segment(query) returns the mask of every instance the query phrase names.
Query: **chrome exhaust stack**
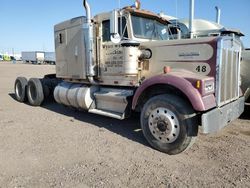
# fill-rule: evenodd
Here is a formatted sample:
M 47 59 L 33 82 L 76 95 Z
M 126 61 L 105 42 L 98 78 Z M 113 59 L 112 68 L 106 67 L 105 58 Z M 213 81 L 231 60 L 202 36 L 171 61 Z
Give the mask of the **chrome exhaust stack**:
M 83 3 L 86 13 L 87 23 L 91 23 L 91 12 L 90 7 L 87 1 L 85 0 L 83 2 Z
M 190 38 L 193 38 L 193 27 L 194 13 L 194 0 L 190 0 L 190 11 L 189 26 Z
M 83 3 L 86 13 L 86 22 L 83 27 L 84 31 L 84 41 L 86 53 L 86 74 L 90 82 L 93 83 L 94 81 L 93 76 L 97 75 L 96 74 L 94 60 L 94 51 L 93 47 L 94 43 L 93 34 L 93 24 L 91 21 L 91 10 L 88 2 L 86 1 L 88 0 L 84 0 Z
M 218 6 L 215 7 L 216 11 L 216 23 L 219 24 L 220 24 L 220 21 L 221 11 Z

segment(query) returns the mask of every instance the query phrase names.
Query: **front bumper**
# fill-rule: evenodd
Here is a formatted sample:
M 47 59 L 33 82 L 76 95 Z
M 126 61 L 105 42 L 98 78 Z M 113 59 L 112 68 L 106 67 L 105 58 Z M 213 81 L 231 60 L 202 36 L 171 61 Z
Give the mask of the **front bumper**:
M 201 122 L 201 132 L 206 134 L 209 133 L 214 133 L 216 132 L 227 125 L 227 124 L 236 119 L 243 113 L 244 109 L 244 104 L 245 100 L 244 97 L 240 97 L 240 98 L 235 101 L 234 101 L 223 106 L 218 108 L 216 108 L 203 114 L 202 113 Z

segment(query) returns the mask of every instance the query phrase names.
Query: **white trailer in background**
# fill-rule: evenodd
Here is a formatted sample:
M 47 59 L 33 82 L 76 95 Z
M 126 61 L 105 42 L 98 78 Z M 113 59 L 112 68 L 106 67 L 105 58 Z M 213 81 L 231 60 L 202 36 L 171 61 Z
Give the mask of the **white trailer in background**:
M 22 52 L 22 59 L 25 64 L 25 62 L 28 63 L 36 64 L 40 64 L 44 63 L 45 56 L 45 52 L 39 51 L 25 51 L 27 52 Z
M 56 60 L 55 56 L 55 52 L 45 52 L 45 55 L 44 62 L 48 64 L 55 64 Z
M 20 54 L 14 54 L 13 57 L 14 57 L 16 61 L 21 61 L 22 59 L 22 55 Z

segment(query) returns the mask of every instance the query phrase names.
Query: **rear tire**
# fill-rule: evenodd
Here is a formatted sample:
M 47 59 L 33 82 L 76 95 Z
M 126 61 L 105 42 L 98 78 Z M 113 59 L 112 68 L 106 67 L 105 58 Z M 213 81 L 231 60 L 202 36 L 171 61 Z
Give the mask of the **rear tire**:
M 192 145 L 196 136 L 198 132 L 198 124 L 197 117 L 191 105 L 181 98 L 179 97 L 167 94 L 159 95 L 152 98 L 145 104 L 141 113 L 141 126 L 145 137 L 151 146 L 156 149 L 162 152 L 173 155 L 180 153 Z
M 25 102 L 27 100 L 26 93 L 27 83 L 28 83 L 26 78 L 24 77 L 19 77 L 17 78 L 16 78 L 14 87 L 15 95 L 16 100 L 20 102 Z
M 27 94 L 28 100 L 30 104 L 30 105 L 35 106 L 40 106 L 44 100 L 44 96 L 42 83 L 41 83 L 40 79 L 36 78 L 31 78 L 30 80 L 29 78 L 27 89 Z

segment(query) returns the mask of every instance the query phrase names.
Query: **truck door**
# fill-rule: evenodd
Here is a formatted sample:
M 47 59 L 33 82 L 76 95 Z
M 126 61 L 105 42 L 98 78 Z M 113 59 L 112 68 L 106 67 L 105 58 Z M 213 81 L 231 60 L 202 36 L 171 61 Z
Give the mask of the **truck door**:
M 103 21 L 102 22 L 102 26 L 101 31 L 102 29 L 101 50 L 101 75 L 104 76 L 118 76 L 122 74 L 123 72 L 123 53 L 120 44 L 115 44 L 111 42 L 110 35 L 110 20 L 105 20 Z M 119 32 L 121 37 L 124 38 L 128 38 L 128 34 L 126 26 L 126 20 L 124 17 L 122 20 L 122 27 L 119 27 Z M 120 23 L 120 18 L 118 22 Z

